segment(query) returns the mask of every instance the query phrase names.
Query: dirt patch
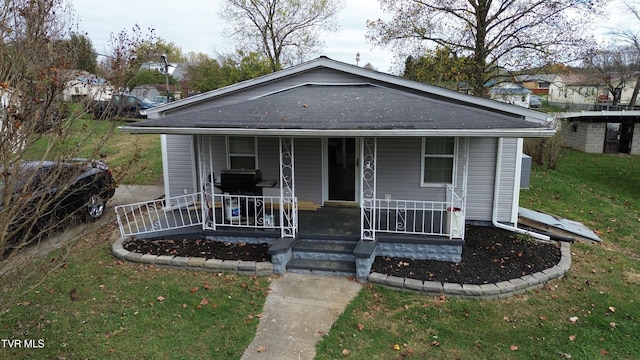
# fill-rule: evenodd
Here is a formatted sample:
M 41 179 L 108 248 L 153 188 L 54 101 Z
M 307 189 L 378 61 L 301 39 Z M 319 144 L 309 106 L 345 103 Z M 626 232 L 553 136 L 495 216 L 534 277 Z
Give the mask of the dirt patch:
M 416 260 L 404 258 L 377 257 L 372 267 L 373 272 L 426 281 L 435 281 L 455 283 L 477 284 L 494 283 L 513 279 L 551 268 L 559 262 L 561 254 L 558 244 L 539 242 L 498 228 L 469 226 L 466 231 L 461 261 L 457 263 L 428 260 Z M 145 254 L 212 258 L 224 260 L 271 261 L 271 256 L 267 253 L 269 244 L 235 244 L 203 239 L 161 240 L 137 239 L 124 242 L 123 247 L 129 251 Z

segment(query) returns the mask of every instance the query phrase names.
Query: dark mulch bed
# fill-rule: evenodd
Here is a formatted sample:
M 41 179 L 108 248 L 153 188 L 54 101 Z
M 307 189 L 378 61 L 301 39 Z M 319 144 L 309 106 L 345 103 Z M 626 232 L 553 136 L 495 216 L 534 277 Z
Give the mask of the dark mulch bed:
M 372 267 L 373 272 L 414 279 L 455 283 L 477 284 L 494 283 L 512 279 L 538 272 L 556 265 L 560 259 L 559 245 L 534 241 L 505 230 L 489 227 L 469 226 L 466 231 L 461 262 L 456 263 L 428 260 L 415 260 L 404 258 L 377 257 Z M 202 239 L 165 240 L 137 239 L 128 241 L 122 246 L 129 251 L 145 254 L 212 258 L 224 260 L 270 261 L 271 257 L 267 251 L 269 246 L 265 244 L 234 244 Z
M 469 226 L 466 231 L 461 261 L 457 263 L 428 260 L 415 260 L 404 258 L 377 257 L 372 267 L 373 272 L 426 281 L 434 281 L 467 284 L 478 284 L 495 283 L 509 280 L 551 268 L 559 262 L 561 256 L 558 244 L 540 242 L 508 231 L 491 227 Z
M 271 261 L 271 257 L 268 253 L 269 244 L 228 243 L 205 239 L 137 239 L 130 240 L 123 244 L 123 248 L 129 251 L 138 253 L 156 255 L 164 255 L 188 257 L 200 257 L 210 259 L 230 260 L 253 261 L 261 262 L 266 261 Z

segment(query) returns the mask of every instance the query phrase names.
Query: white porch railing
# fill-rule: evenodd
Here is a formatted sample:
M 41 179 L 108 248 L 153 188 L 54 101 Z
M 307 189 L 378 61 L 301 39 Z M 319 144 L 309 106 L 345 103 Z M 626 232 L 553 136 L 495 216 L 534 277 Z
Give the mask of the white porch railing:
M 376 220 L 375 231 L 380 232 L 409 234 L 422 235 L 448 235 L 446 224 L 446 210 L 449 205 L 445 202 L 419 201 L 403 200 L 390 200 L 376 199 L 375 204 Z
M 115 208 L 116 215 L 122 237 L 131 236 L 187 227 L 202 224 L 202 213 L 198 205 L 201 197 L 200 192 L 166 199 L 162 199 L 117 206 Z
M 448 187 L 450 201 L 443 202 L 431 201 L 397 200 L 376 199 L 374 203 L 375 221 L 374 231 L 379 232 L 414 235 L 425 235 L 446 236 L 450 238 L 464 238 L 464 222 L 463 199 L 454 192 L 452 187 Z
M 281 237 L 294 237 L 297 232 L 297 198 L 293 197 L 265 196 L 254 196 L 219 194 L 212 195 L 204 193 L 206 201 L 206 220 L 203 228 L 215 230 L 219 227 L 267 229 L 281 229 Z
M 195 193 L 171 198 L 117 206 L 115 210 L 120 231 L 122 237 L 139 235 L 200 225 L 204 229 L 215 229 L 219 227 L 271 229 L 280 229 L 282 237 L 295 237 L 297 233 L 297 215 L 298 207 L 297 198 L 293 197 L 249 196 L 216 194 L 212 196 L 206 193 Z

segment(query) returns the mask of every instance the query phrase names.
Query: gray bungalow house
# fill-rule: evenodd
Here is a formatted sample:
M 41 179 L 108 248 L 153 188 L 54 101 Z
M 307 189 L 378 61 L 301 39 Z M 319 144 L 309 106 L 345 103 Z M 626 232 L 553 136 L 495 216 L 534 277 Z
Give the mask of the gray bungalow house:
M 160 207 L 137 205 L 118 215 L 123 236 L 150 236 L 159 230 L 197 227 L 206 237 L 228 241 L 269 242 L 275 273 L 298 269 L 353 273 L 365 279 L 375 256 L 392 256 L 459 261 L 467 223 L 491 224 L 512 229 L 517 225 L 523 138 L 551 136 L 555 131 L 547 127 L 547 114 L 499 102 L 459 93 L 321 57 L 314 60 L 271 74 L 151 109 L 146 120 L 121 128 L 131 133 L 160 134 L 164 169 L 165 200 Z M 136 219 L 136 211 L 150 219 L 154 226 L 140 225 L 145 221 Z

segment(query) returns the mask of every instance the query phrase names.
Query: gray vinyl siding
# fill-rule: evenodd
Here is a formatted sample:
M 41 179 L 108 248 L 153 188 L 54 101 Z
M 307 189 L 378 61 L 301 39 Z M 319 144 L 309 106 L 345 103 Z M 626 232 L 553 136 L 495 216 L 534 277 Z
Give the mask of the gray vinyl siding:
M 378 141 L 376 169 L 377 185 L 377 198 L 384 199 L 386 195 L 390 195 L 393 200 L 439 201 L 446 201 L 446 187 L 421 187 L 421 162 L 422 142 L 421 138 L 379 138 Z
M 202 161 L 200 171 L 207 174 L 212 170 L 216 179 L 219 180 L 221 170 L 227 168 L 226 140 L 224 136 L 202 136 L 197 138 L 200 143 L 197 149 L 203 153 L 196 155 L 199 156 Z M 215 193 L 220 193 L 219 189 L 214 189 Z M 201 184 L 204 179 L 199 179 Z M 212 165 L 213 169 L 210 168 Z
M 322 204 L 322 143 L 320 138 L 305 138 L 303 139 L 294 139 L 294 166 L 295 194 L 299 201 L 312 201 L 317 204 Z M 263 175 L 263 179 L 277 179 L 277 184 L 275 188 L 268 189 L 264 189 L 264 195 L 269 196 L 280 196 L 280 159 L 279 138 L 271 137 L 265 137 L 263 138 L 258 138 L 258 165 Z
M 197 184 L 194 178 L 195 169 L 194 152 L 194 144 L 192 135 L 166 135 L 167 152 L 165 160 L 167 163 L 163 165 L 167 172 L 165 181 L 169 182 L 167 197 L 173 197 L 193 193 L 197 191 Z
M 494 189 L 495 185 L 495 169 L 497 156 L 498 138 L 470 138 L 470 145 L 466 212 L 466 220 L 491 221 L 492 217 Z M 502 168 L 500 178 L 498 221 L 503 222 L 511 222 L 512 203 L 514 199 L 514 183 L 517 154 L 517 139 L 504 139 L 502 155 Z
M 323 167 L 322 144 L 322 139 L 317 138 L 294 139 L 295 183 L 295 189 L 296 195 L 300 201 L 312 201 L 319 205 L 323 203 L 322 196 L 322 183 L 323 179 L 322 172 Z

